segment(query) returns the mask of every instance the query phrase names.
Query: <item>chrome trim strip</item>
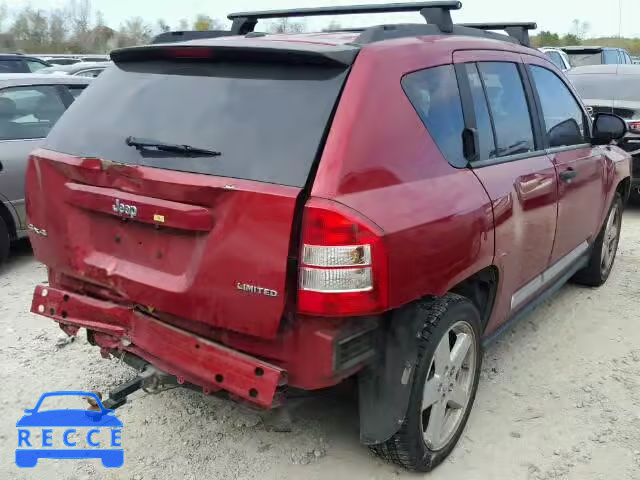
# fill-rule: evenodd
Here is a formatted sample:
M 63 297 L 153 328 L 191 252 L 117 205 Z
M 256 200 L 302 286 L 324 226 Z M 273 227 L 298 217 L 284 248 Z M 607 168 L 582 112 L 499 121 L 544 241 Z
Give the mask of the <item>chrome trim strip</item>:
M 580 245 L 560 259 L 555 263 L 515 292 L 512 296 L 511 301 L 511 311 L 519 307 L 536 292 L 556 278 L 584 253 L 587 251 L 589 246 L 587 240 L 580 244 Z

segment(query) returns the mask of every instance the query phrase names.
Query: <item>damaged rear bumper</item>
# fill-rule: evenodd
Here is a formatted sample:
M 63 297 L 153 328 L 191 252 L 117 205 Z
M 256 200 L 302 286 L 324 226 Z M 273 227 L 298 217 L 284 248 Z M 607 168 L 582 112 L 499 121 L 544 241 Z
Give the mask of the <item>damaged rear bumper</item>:
M 235 396 L 264 408 L 270 408 L 278 404 L 277 389 L 287 383 L 287 375 L 284 369 L 169 325 L 139 311 L 109 302 L 67 292 L 46 286 L 38 286 L 35 290 L 31 308 L 31 312 L 51 318 L 59 323 L 66 333 L 74 336 L 81 327 L 92 332 L 93 341 L 100 346 L 104 356 L 114 351 L 127 352 L 139 357 L 167 373 L 174 375 L 179 383 L 189 383 L 201 387 L 206 394 L 223 390 Z

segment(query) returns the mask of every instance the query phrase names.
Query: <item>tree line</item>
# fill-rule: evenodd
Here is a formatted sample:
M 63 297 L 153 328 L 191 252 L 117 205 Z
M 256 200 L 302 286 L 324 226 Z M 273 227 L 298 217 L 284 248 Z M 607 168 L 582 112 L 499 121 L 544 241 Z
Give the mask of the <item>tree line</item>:
M 62 8 L 38 9 L 28 4 L 16 9 L 9 9 L 6 3 L 0 1 L 0 51 L 5 52 L 36 53 L 106 53 L 115 48 L 148 43 L 155 35 L 173 30 L 223 30 L 228 23 L 204 14 L 198 14 L 191 18 L 182 18 L 171 24 L 164 19 L 160 18 L 152 22 L 141 17 L 131 17 L 120 24 L 117 28 L 107 25 L 103 13 L 94 9 L 90 0 L 69 0 Z M 306 30 L 305 22 L 293 22 L 288 19 L 282 19 L 268 23 L 268 30 L 274 32 L 301 32 Z
M 103 13 L 93 8 L 91 0 L 67 0 L 63 7 L 48 9 L 36 9 L 28 3 L 20 8 L 9 9 L 6 3 L 0 1 L 0 51 L 7 52 L 38 53 L 106 53 L 115 48 L 148 43 L 155 35 L 173 30 L 220 30 L 228 27 L 228 22 L 202 14 L 198 14 L 191 18 L 182 18 L 171 24 L 161 18 L 152 21 L 138 17 L 128 18 L 115 28 L 106 24 Z M 640 38 L 589 37 L 590 25 L 577 19 L 572 22 L 571 31 L 563 35 L 544 30 L 532 37 L 533 46 L 594 45 L 625 47 L 632 55 L 640 55 Z M 266 23 L 267 31 L 278 33 L 303 32 L 307 30 L 306 22 L 283 18 Z M 341 24 L 334 20 L 326 25 L 325 30 L 333 30 L 341 28 Z
M 590 28 L 590 23 L 574 19 L 570 32 L 563 35 L 549 31 L 541 31 L 536 35 L 532 37 L 532 44 L 536 47 L 558 47 L 574 45 L 596 45 L 600 46 L 625 48 L 632 55 L 640 55 L 640 38 L 631 38 L 610 36 L 600 37 L 593 37 L 589 36 Z

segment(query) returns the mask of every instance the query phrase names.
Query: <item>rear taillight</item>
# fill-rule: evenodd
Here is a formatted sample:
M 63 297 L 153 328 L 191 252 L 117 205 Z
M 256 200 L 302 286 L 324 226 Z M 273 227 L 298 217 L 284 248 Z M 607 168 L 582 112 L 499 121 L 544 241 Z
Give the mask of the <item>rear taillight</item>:
M 628 122 L 628 127 L 630 131 L 636 131 L 636 132 L 640 131 L 640 121 L 632 121 Z
M 312 199 L 304 208 L 299 276 L 298 311 L 307 314 L 329 316 L 361 315 L 381 312 L 387 308 L 387 258 L 382 239 L 382 232 L 375 224 L 353 211 L 334 202 Z

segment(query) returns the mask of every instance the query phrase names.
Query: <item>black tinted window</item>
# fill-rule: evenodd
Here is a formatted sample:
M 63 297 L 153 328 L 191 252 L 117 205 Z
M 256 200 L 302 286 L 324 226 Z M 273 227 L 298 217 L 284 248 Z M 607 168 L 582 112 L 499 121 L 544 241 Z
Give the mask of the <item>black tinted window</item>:
M 46 137 L 50 130 L 64 112 L 65 107 L 55 88 L 51 86 L 30 86 L 28 87 L 11 87 L 0 91 L 0 139 L 29 139 Z
M 105 70 L 75 102 L 48 137 L 46 148 L 79 156 L 94 156 L 129 164 L 137 164 L 160 168 L 297 186 L 305 185 L 312 164 L 320 148 L 324 133 L 346 74 L 344 69 L 319 66 L 261 63 L 203 63 L 151 61 L 124 63 Z M 218 157 L 186 156 L 170 152 L 150 149 L 139 151 L 124 142 L 130 136 L 222 152 Z
M 407 95 L 430 134 L 442 153 L 449 162 L 457 164 L 463 161 L 462 134 L 464 127 L 463 115 L 455 73 L 452 65 L 446 65 L 413 73 L 405 76 L 402 80 L 402 84 Z
M 482 82 L 475 64 L 467 64 L 466 69 L 473 101 L 476 120 L 476 127 L 478 134 L 479 150 L 478 155 L 480 160 L 491 158 L 496 156 L 494 135 L 487 105 L 487 101 Z
M 490 111 L 495 127 L 497 147 L 497 156 L 503 156 L 529 152 L 535 150 L 531 120 L 523 85 L 516 64 L 503 62 L 480 62 L 478 66 L 486 91 Z
M 584 115 L 578 103 L 566 85 L 552 72 L 544 68 L 536 66 L 531 66 L 534 82 L 542 107 L 543 115 L 550 147 L 577 145 L 585 142 L 584 130 Z
M 22 60 L 14 60 L 0 60 L 0 73 L 24 73 L 28 72 L 26 65 Z

